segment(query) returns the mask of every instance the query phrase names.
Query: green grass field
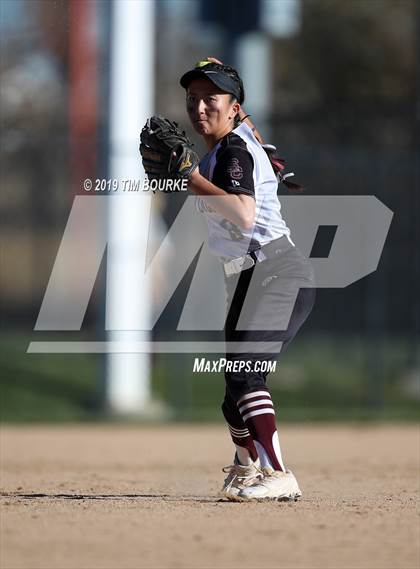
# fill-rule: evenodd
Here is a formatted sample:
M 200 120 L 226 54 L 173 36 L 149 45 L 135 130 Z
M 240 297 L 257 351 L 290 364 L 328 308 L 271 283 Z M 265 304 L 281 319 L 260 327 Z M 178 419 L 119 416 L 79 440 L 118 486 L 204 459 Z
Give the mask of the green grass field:
M 342 420 L 418 420 L 419 388 L 418 372 L 410 362 L 411 355 L 404 340 L 369 344 L 357 338 L 303 337 L 280 356 L 276 372 L 269 376 L 269 384 L 281 419 L 287 421 Z M 3 422 L 96 421 L 108 418 L 103 406 L 104 360 L 102 355 L 80 354 L 26 354 L 26 348 L 31 339 L 30 335 L 15 333 L 1 338 L 0 366 L 1 388 L 1 416 Z M 224 379 L 221 373 L 193 373 L 193 356 L 184 354 L 175 356 L 163 354 L 152 358 L 152 386 L 155 397 L 165 403 L 171 411 L 169 418 L 173 420 L 209 421 L 222 419 L 220 405 L 224 390 Z

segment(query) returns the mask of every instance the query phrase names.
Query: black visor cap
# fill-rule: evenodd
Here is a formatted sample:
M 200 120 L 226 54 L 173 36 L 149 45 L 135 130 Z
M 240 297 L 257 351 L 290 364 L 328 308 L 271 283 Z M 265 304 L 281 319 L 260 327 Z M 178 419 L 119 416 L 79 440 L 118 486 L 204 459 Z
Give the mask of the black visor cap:
M 235 96 L 239 103 L 242 103 L 241 98 L 241 89 L 237 82 L 231 77 L 222 71 L 213 68 L 207 67 L 197 68 L 187 72 L 181 77 L 180 82 L 181 86 L 187 89 L 192 80 L 205 78 L 209 80 L 220 89 Z

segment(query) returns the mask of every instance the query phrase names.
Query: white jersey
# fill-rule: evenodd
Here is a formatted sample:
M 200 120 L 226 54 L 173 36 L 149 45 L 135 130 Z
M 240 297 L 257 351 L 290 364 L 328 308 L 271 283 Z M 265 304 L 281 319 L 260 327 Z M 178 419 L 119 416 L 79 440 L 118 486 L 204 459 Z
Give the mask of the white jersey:
M 246 230 L 238 227 L 212 209 L 204 198 L 197 197 L 197 209 L 206 216 L 209 232 L 209 249 L 224 261 L 242 256 L 249 250 L 255 250 L 268 243 L 285 235 L 290 239 L 290 231 L 281 215 L 281 206 L 277 196 L 278 182 L 266 153 L 248 126 L 243 123 L 227 135 L 200 161 L 199 170 L 202 175 L 217 186 L 229 193 L 249 195 L 256 199 L 256 219 L 253 227 Z

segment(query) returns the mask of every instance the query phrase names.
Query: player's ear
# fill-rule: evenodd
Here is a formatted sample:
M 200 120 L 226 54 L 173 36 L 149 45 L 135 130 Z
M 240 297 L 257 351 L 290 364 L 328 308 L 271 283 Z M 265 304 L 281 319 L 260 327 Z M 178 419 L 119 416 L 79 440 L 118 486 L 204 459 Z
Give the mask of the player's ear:
M 237 116 L 240 110 L 240 105 L 236 100 L 232 105 L 230 115 L 233 117 L 231 118 L 235 118 L 236 114 Z

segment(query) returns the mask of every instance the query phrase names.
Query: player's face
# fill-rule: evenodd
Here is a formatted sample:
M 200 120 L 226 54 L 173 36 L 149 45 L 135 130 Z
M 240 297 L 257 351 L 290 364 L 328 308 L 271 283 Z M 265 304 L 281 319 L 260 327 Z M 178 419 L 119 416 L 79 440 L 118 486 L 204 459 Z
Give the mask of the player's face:
M 232 96 L 221 90 L 209 80 L 204 78 L 192 81 L 187 89 L 186 100 L 186 104 L 187 112 L 194 128 L 199 134 L 205 137 L 213 137 L 220 138 L 233 129 L 233 119 L 238 110 L 238 104 L 232 101 Z

